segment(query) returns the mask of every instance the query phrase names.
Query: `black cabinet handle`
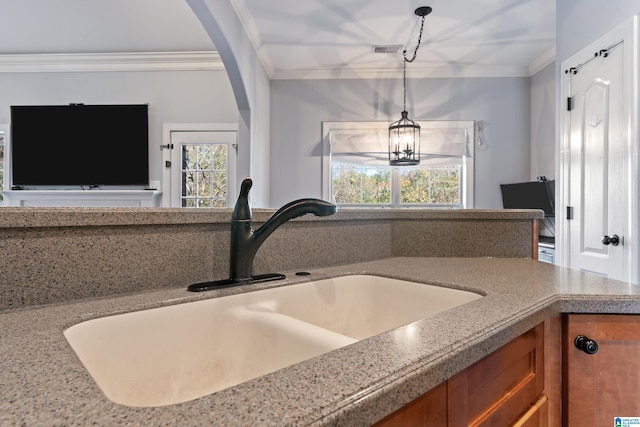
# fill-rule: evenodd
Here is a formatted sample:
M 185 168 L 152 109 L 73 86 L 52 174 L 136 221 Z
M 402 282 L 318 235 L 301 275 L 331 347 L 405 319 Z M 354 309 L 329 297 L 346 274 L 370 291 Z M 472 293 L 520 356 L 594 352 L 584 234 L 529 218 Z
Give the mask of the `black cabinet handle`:
M 595 354 L 598 350 L 598 345 L 596 341 L 592 340 L 587 337 L 583 335 L 579 335 L 575 337 L 574 342 L 575 347 L 587 354 Z

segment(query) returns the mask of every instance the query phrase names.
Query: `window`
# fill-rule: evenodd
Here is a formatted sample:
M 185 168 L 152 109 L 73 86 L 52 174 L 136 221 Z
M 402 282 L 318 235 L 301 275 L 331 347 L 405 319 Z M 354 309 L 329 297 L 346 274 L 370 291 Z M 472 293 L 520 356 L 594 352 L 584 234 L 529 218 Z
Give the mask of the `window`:
M 199 144 L 181 144 L 182 158 L 181 181 L 182 185 L 181 200 L 181 207 L 227 207 L 227 164 L 228 158 L 227 151 L 229 147 L 225 144 L 201 143 Z
M 388 165 L 388 122 L 323 122 L 324 149 L 323 164 L 324 179 L 323 184 L 324 198 L 344 207 L 412 207 L 435 208 L 469 208 L 473 206 L 473 147 L 475 123 L 471 121 L 430 121 L 421 123 L 421 165 L 409 167 L 392 167 Z
M 237 125 L 195 124 L 165 124 L 163 152 L 164 169 L 162 182 L 163 196 L 163 206 L 168 207 L 206 208 L 222 208 L 230 206 L 235 195 L 236 154 L 237 134 Z

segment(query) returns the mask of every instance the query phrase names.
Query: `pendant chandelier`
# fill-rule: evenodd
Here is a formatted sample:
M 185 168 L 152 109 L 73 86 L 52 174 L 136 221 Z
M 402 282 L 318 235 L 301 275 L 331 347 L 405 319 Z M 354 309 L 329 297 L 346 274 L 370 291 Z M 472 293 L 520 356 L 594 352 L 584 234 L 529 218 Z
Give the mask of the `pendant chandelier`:
M 406 104 L 406 64 L 412 62 L 416 59 L 417 54 L 421 41 L 423 30 L 425 17 L 432 11 L 432 7 L 424 6 L 416 9 L 414 13 L 421 18 L 421 24 L 417 43 L 413 55 L 411 59 L 407 58 L 406 49 L 403 52 L 403 109 L 400 120 L 392 123 L 389 127 L 389 164 L 392 166 L 405 166 L 418 165 L 420 162 L 420 126 L 414 121 L 409 119 Z

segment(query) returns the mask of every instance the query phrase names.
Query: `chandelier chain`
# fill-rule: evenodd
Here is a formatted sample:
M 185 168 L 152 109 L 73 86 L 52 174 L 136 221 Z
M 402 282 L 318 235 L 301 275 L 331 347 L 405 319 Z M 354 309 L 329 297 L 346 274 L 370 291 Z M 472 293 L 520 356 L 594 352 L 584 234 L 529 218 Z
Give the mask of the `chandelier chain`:
M 423 32 L 425 17 L 426 16 L 422 16 L 421 23 L 418 40 L 411 59 L 408 59 L 406 55 L 406 48 L 403 52 L 404 59 L 405 63 L 408 62 L 412 62 L 416 59 L 418 50 L 420 46 Z
M 420 164 L 420 125 L 416 122 L 410 119 L 407 110 L 407 97 L 406 74 L 407 63 L 412 62 L 416 59 L 418 50 L 421 44 L 424 26 L 425 16 L 431 12 L 433 8 L 426 6 L 418 8 L 414 11 L 415 15 L 422 17 L 420 25 L 418 40 L 411 58 L 407 57 L 407 49 L 403 49 L 403 109 L 400 120 L 390 124 L 389 129 L 389 140 L 388 153 L 390 166 L 414 166 Z
M 405 48 L 403 51 L 403 55 L 404 59 L 403 64 L 403 111 L 406 111 L 406 64 L 412 62 L 416 59 L 418 50 L 420 46 L 424 27 L 425 16 L 422 16 L 420 29 L 417 43 L 412 56 L 409 60 L 406 55 L 407 51 Z

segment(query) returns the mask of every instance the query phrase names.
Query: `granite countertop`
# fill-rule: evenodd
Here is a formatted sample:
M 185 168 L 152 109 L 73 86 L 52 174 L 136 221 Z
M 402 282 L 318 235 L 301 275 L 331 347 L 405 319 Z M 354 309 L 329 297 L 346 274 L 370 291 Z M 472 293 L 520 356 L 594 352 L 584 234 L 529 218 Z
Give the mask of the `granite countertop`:
M 640 313 L 640 287 L 527 259 L 481 258 L 393 258 L 332 268 L 310 270 L 311 276 L 299 277 L 289 273 L 287 281 L 250 286 L 252 290 L 348 274 L 373 274 L 476 291 L 484 297 L 440 314 L 353 344 L 225 390 L 185 403 L 155 408 L 133 408 L 112 403 L 104 396 L 64 338 L 63 330 L 82 321 L 107 315 L 245 292 L 247 287 L 200 293 L 189 293 L 183 288 L 139 293 L 130 295 L 10 311 L 0 314 L 0 425 L 205 425 L 262 425 L 367 426 L 394 411 L 552 315 L 567 312 Z
M 178 224 L 221 224 L 228 226 L 232 211 L 231 208 L 204 209 L 198 208 L 136 208 L 66 207 L 20 207 L 0 206 L 0 228 L 19 228 L 100 226 Z M 386 209 L 338 208 L 337 213 L 331 216 L 315 217 L 307 215 L 302 219 L 298 218 L 293 221 L 330 221 L 375 219 L 379 220 L 392 219 L 414 219 L 423 220 L 427 219 L 462 220 L 527 220 L 544 218 L 542 210 L 524 210 L 514 209 L 504 210 L 460 209 Z M 254 222 L 264 222 L 274 213 L 274 209 L 257 208 L 252 210 Z

